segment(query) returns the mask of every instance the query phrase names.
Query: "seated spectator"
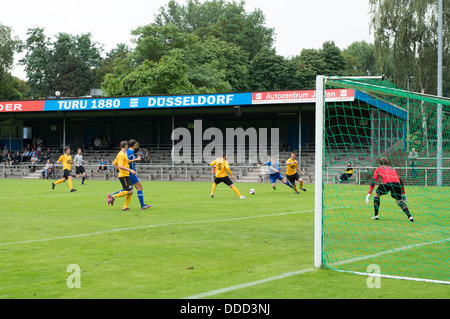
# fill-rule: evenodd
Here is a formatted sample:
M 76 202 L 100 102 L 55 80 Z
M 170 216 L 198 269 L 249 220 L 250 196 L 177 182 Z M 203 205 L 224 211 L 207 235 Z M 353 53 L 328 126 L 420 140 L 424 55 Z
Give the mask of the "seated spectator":
M 145 148 L 143 152 L 143 162 L 149 163 L 150 161 L 150 152 Z
M 86 146 L 86 149 L 93 150 L 94 146 L 94 142 L 91 137 L 89 137 L 88 142 Z
M 106 138 L 103 138 L 102 143 L 101 141 L 101 146 L 100 146 L 102 150 L 106 150 L 108 147 L 108 143 Z
M 30 158 L 30 153 L 28 149 L 26 148 L 25 148 L 23 153 L 22 156 L 22 162 L 28 162 Z
M 143 158 L 144 157 L 143 154 L 144 156 L 142 148 L 139 148 L 139 149 L 136 155 L 138 156 L 136 157 L 140 157 Z
M 12 166 L 14 161 L 14 157 L 13 156 L 9 151 L 6 156 L 5 162 L 6 160 L 6 165 Z
M 31 158 L 35 157 L 39 157 L 37 155 L 37 152 L 35 148 L 33 146 L 32 149 L 30 153 L 30 160 L 31 162 Z
M 95 150 L 99 150 L 101 145 L 101 141 L 99 137 L 97 137 L 94 142 L 94 144 Z
M 47 151 L 44 157 L 44 160 L 51 160 L 51 153 L 50 148 L 47 148 Z
M 37 159 L 38 157 L 38 162 L 41 163 L 42 163 L 42 159 L 41 152 L 39 149 L 41 148 L 37 147 L 35 149 Z
M 17 151 L 15 156 L 14 159 L 14 165 L 17 165 L 21 163 L 22 159 L 22 158 L 19 151 Z
M 107 163 L 106 162 L 102 157 L 100 160 L 100 162 L 97 168 L 97 173 L 105 171 L 107 169 L 106 166 Z
M 36 168 L 36 164 L 38 161 L 37 153 L 35 152 L 33 152 L 33 154 L 30 160 L 31 164 L 29 167 L 30 168 L 30 172 L 35 172 Z
M 51 172 L 52 174 L 53 164 L 49 161 L 51 160 L 47 160 L 47 162 L 45 166 L 44 171 L 42 171 L 42 175 L 43 179 L 49 179 Z
M 119 172 L 118 171 L 114 166 L 113 164 L 114 162 L 112 159 L 108 170 L 109 173 Z

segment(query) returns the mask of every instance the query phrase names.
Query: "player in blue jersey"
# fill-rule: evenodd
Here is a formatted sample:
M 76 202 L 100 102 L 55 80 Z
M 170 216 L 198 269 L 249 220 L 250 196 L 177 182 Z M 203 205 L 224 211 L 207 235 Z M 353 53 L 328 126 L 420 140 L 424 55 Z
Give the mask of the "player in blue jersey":
M 147 205 L 144 201 L 143 188 L 141 183 L 139 177 L 135 174 L 130 173 L 130 177 L 132 185 L 137 189 L 137 195 L 140 202 L 141 208 L 141 210 L 144 210 L 148 208 L 152 207 L 152 205 Z M 128 141 L 128 146 L 127 155 L 129 162 L 130 168 L 134 171 L 136 171 L 135 167 L 135 163 L 136 161 L 140 161 L 141 159 L 140 157 L 136 157 L 134 150 L 135 148 L 136 140 L 132 139 Z M 116 166 L 114 163 L 112 165 Z
M 276 188 L 275 184 L 277 179 L 279 180 L 286 185 L 293 189 L 293 185 L 288 181 L 286 181 L 283 177 L 280 172 L 280 164 L 276 161 L 274 157 L 271 157 L 271 160 L 263 164 L 257 164 L 258 167 L 264 166 L 268 166 L 268 170 L 270 182 L 273 189 L 276 190 Z

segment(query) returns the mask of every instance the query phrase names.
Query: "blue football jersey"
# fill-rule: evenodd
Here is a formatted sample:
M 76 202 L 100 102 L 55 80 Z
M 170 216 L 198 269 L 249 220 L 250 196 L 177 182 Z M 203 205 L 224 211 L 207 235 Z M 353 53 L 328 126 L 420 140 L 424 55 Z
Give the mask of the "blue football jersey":
M 136 159 L 136 157 L 134 151 L 130 149 L 128 149 L 127 152 L 127 156 L 129 161 L 132 160 Z M 133 162 L 129 164 L 129 168 L 133 170 L 137 170 L 135 168 L 135 162 Z

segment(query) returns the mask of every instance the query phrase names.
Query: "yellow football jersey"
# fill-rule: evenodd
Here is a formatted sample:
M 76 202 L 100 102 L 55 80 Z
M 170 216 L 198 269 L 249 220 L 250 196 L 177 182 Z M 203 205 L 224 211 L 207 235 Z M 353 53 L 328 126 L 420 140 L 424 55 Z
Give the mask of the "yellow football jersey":
M 71 170 L 72 158 L 72 157 L 73 156 L 64 154 L 65 155 L 60 156 L 60 159 L 59 157 L 58 162 L 62 162 L 63 166 L 63 170 Z
M 210 163 L 210 166 L 215 166 L 215 176 L 219 178 L 228 176 L 227 175 L 227 171 L 231 178 L 232 176 L 231 171 L 229 167 L 228 162 L 222 158 L 220 158 Z
M 290 158 L 286 161 L 294 164 L 287 164 L 286 175 L 293 175 L 295 174 L 297 170 L 296 169 L 298 166 L 298 161 L 291 158 Z
M 114 164 L 123 166 L 127 168 L 129 168 L 129 163 L 127 155 L 124 152 L 120 151 L 116 157 Z M 123 170 L 119 168 L 119 172 L 118 177 L 122 177 L 129 176 L 130 174 L 130 172 L 126 170 Z

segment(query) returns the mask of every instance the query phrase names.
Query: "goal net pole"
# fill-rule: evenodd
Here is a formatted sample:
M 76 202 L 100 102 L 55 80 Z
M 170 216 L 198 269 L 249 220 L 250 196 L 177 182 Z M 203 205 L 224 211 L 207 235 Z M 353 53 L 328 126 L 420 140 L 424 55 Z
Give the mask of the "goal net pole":
M 323 141 L 324 111 L 324 95 L 325 97 L 324 87 L 325 77 L 320 75 L 316 77 L 316 108 L 315 153 L 315 205 L 314 248 L 314 263 L 316 268 L 320 268 L 322 266 L 323 244 L 323 223 L 322 219 L 323 213 Z
M 365 76 L 343 77 L 327 77 L 319 74 L 316 78 L 316 95 L 315 114 L 316 120 L 315 139 L 316 137 L 315 146 L 315 206 L 314 239 L 314 264 L 316 268 L 320 268 L 323 264 L 323 175 L 324 153 L 324 121 L 325 99 L 325 83 L 327 78 L 332 79 L 343 79 L 343 78 L 351 80 L 366 79 L 383 79 L 383 76 Z

